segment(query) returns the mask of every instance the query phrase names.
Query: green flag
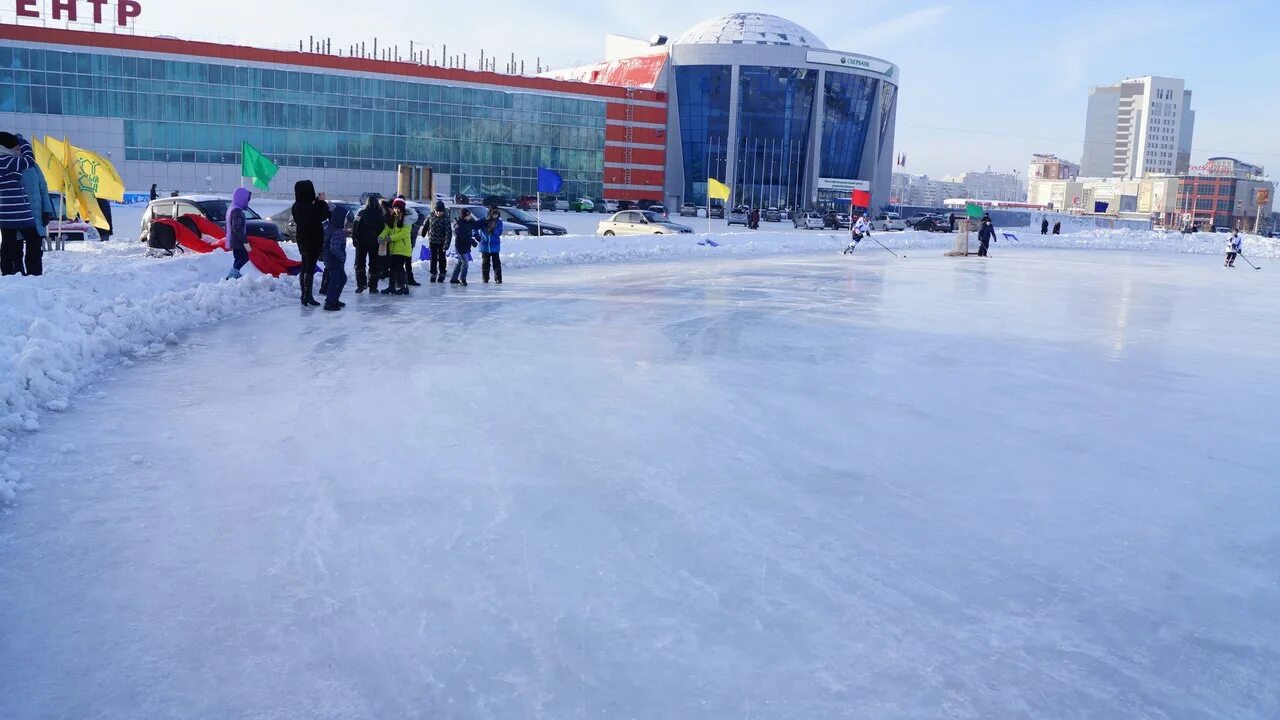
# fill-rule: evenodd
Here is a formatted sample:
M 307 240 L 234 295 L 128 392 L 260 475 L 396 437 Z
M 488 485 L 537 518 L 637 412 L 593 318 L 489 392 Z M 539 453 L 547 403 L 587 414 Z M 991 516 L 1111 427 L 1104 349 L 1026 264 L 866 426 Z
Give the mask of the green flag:
M 974 203 L 967 203 L 966 208 L 966 212 L 967 218 L 971 219 L 980 220 L 984 214 L 984 210 L 981 205 Z
M 242 142 L 242 177 L 250 178 L 253 185 L 265 191 L 269 190 L 269 183 L 277 173 L 279 168 L 276 164 L 247 142 Z

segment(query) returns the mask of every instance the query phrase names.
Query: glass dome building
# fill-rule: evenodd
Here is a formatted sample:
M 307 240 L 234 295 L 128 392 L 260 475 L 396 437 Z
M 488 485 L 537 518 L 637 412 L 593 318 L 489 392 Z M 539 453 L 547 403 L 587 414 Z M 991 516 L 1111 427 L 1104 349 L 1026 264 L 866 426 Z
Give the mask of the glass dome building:
M 819 206 L 848 206 L 853 189 L 871 190 L 873 206 L 887 202 L 894 157 L 893 148 L 899 68 L 878 58 L 829 49 L 813 32 L 787 19 L 760 13 L 734 13 L 704 21 L 675 38 L 669 45 L 664 89 L 669 93 L 665 183 L 668 198 L 705 205 L 708 176 L 725 182 L 732 190 L 731 204 L 804 208 Z

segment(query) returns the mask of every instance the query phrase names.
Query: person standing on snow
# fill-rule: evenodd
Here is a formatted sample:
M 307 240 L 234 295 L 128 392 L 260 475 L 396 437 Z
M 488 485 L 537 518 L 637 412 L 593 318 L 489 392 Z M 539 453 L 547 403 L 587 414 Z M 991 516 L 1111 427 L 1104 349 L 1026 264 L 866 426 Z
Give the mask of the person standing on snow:
M 479 222 L 472 218 L 469 209 L 463 207 L 455 228 L 455 243 L 454 247 L 457 258 L 455 268 L 450 283 L 467 286 L 467 273 L 471 257 L 471 250 L 476 244 L 475 238 L 480 226 Z
M 759 229 L 761 218 L 760 209 L 754 208 L 750 210 L 748 225 L 749 229 L 754 230 Z
M 1229 268 L 1233 268 L 1236 259 L 1242 251 L 1242 239 L 1239 235 L 1239 231 L 1235 230 L 1226 242 L 1226 258 L 1224 267 Z
M 0 182 L 0 273 L 7 275 L 19 274 L 42 275 L 42 256 L 41 239 L 36 229 L 36 222 L 28 195 L 24 188 L 22 175 L 27 169 L 36 165 L 31 144 L 20 135 L 0 131 Z M 24 245 L 27 259 L 24 265 Z
M 242 277 L 241 270 L 249 261 L 245 211 L 250 203 L 251 193 L 248 189 L 241 187 L 233 191 L 231 206 L 226 215 L 226 232 L 227 244 L 233 255 L 233 266 L 225 279 L 238 279 Z
M 978 253 L 978 257 L 988 257 L 988 249 L 990 244 L 995 238 L 995 228 L 989 215 L 982 216 L 982 223 L 979 231 L 978 238 L 980 245 Z
M 382 294 L 408 295 L 407 276 L 407 265 L 411 258 L 412 248 L 412 230 L 406 219 L 406 202 L 397 199 L 392 204 L 392 211 L 386 226 L 379 239 L 386 243 L 387 251 L 386 255 L 390 281 L 389 287 L 383 290 Z
M 430 283 L 445 283 L 447 271 L 447 250 L 452 232 L 451 220 L 443 201 L 437 201 L 424 227 L 424 231 L 428 239 L 429 249 Z
M 852 253 L 856 248 L 859 242 L 867 236 L 871 232 L 867 214 L 861 214 L 853 225 L 851 232 L 851 241 L 844 251 L 844 254 Z
M 1061 222 L 1059 221 L 1054 223 L 1052 235 L 1060 235 L 1061 229 Z
M 416 210 L 407 204 L 407 200 L 403 194 L 397 194 L 396 199 L 406 202 L 406 223 L 410 225 L 411 229 L 411 237 L 410 260 L 406 267 L 407 285 L 411 287 L 419 287 L 422 285 L 416 281 L 413 272 L 412 252 L 416 245 L 420 229 L 425 223 L 425 218 Z
M 1043 217 L 1041 227 L 1041 235 L 1048 235 L 1049 229 L 1049 223 L 1047 217 Z
M 339 311 L 346 305 L 339 300 L 347 279 L 345 268 L 347 238 L 346 225 L 349 212 L 340 205 L 335 204 L 329 219 L 326 223 L 323 254 L 327 282 L 326 299 L 323 309 L 327 311 Z
M 318 195 L 311 180 L 300 180 L 295 185 L 295 202 L 292 207 L 292 214 L 295 221 L 297 245 L 301 254 L 302 266 L 300 274 L 301 296 L 301 303 L 304 307 L 321 305 L 314 298 L 313 283 L 317 265 L 323 250 L 324 238 L 324 223 L 329 217 L 330 211 L 323 194 Z
M 43 172 L 38 166 L 32 166 L 21 172 L 21 181 L 29 201 L 37 234 L 41 237 L 40 248 L 42 254 L 45 249 L 52 249 L 48 236 L 48 225 L 56 218 L 54 208 Z M 42 267 L 42 255 L 38 261 L 30 257 L 31 248 L 28 247 L 23 267 L 29 272 L 33 262 Z
M 488 283 L 492 266 L 495 284 L 502 284 L 502 271 L 500 255 L 501 247 L 501 237 L 504 227 L 499 210 L 494 207 L 489 210 L 489 216 L 480 229 L 480 239 L 479 248 L 482 255 L 482 278 L 484 283 Z
M 359 294 L 369 289 L 371 293 L 376 293 L 380 269 L 378 265 L 378 239 L 385 227 L 385 219 L 376 199 L 371 196 L 357 213 L 353 230 L 353 239 L 355 247 L 355 274 L 357 287 L 355 292 Z

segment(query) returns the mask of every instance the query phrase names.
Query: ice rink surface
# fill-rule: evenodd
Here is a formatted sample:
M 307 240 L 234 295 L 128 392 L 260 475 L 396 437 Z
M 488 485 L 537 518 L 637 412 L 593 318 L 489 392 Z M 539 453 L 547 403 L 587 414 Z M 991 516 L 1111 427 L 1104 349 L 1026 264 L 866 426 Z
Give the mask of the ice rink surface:
M 864 246 L 854 258 L 831 254 L 541 269 L 510 273 L 504 286 L 421 287 L 411 299 L 347 295 L 343 314 L 280 308 L 193 333 L 166 354 L 113 372 L 11 456 L 36 487 L 0 519 L 0 718 L 976 718 L 1270 720 L 1280 711 L 1280 407 L 1277 269 L 1224 271 L 1214 257 L 1040 250 L 1003 252 L 991 261 L 942 259 L 932 250 L 900 260 Z

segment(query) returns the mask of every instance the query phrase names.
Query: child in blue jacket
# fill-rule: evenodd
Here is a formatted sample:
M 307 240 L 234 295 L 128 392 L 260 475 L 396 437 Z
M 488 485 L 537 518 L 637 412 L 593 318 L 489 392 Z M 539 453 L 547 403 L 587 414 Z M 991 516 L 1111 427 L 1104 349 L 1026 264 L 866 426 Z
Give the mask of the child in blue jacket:
M 495 207 L 489 210 L 488 216 L 479 229 L 480 240 L 479 249 L 482 254 L 482 277 L 484 283 L 488 283 L 492 266 L 495 283 L 500 285 L 503 281 L 500 256 L 501 246 L 501 237 L 504 227 L 499 210 Z
M 340 301 L 340 296 L 347 280 L 345 269 L 347 238 L 346 227 L 348 212 L 344 207 L 335 204 L 324 227 L 323 259 L 327 284 L 324 311 L 339 311 L 346 305 Z

